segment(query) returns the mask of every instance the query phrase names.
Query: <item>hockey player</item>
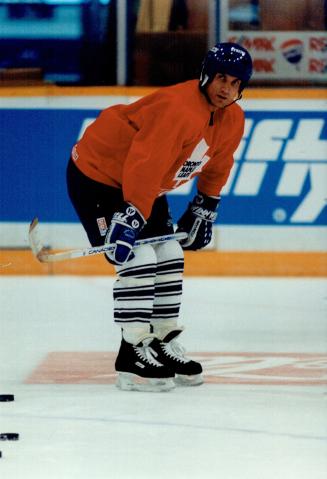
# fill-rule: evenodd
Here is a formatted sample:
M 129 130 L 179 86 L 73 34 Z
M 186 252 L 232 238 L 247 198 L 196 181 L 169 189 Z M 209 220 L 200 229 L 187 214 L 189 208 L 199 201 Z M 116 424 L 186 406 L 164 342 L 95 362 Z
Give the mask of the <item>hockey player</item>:
M 82 138 L 74 147 L 67 171 L 68 192 L 93 247 L 111 242 L 117 246 L 112 253 L 106 253 L 108 261 L 115 265 L 117 277 L 113 290 L 114 304 L 114 320 L 122 329 L 122 339 L 115 365 L 118 376 L 117 386 L 126 390 L 169 390 L 176 384 L 194 385 L 202 383 L 202 364 L 187 358 L 177 340 L 183 329 L 178 323 L 183 281 L 183 250 L 197 250 L 206 246 L 210 241 L 220 199 L 220 192 L 227 180 L 233 163 L 233 154 L 240 142 L 244 127 L 244 115 L 237 103 L 252 74 L 252 63 L 250 55 L 242 46 L 232 43 L 220 43 L 211 49 L 204 58 L 200 79 L 188 81 L 160 89 L 129 105 L 116 105 L 105 109 L 86 130 Z M 165 193 L 196 177 L 198 192 L 178 222 L 177 231 L 187 232 L 188 236 L 183 242 L 169 241 L 154 246 L 148 245 L 132 248 L 137 239 L 174 233 L 173 225 Z

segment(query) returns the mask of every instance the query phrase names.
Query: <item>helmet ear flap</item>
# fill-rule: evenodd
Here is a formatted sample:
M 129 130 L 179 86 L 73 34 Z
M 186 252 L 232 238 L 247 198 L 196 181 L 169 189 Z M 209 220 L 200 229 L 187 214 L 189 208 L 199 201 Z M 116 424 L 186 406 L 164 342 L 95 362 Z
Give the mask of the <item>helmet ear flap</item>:
M 206 86 L 209 82 L 209 76 L 207 74 L 203 74 L 201 71 L 200 82 L 200 88 L 202 88 Z

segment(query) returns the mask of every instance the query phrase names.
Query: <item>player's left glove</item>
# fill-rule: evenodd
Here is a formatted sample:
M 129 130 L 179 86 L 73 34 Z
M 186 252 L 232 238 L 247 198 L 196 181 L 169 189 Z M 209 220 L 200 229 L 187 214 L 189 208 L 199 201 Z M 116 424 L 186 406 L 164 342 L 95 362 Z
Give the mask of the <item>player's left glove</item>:
M 111 263 L 121 265 L 134 257 L 134 253 L 132 251 L 134 244 L 140 232 L 146 223 L 146 222 L 141 213 L 131 203 L 124 203 L 122 209 L 113 215 L 106 237 L 106 243 L 113 243 L 116 245 L 114 251 L 106 253 Z
M 177 223 L 178 227 L 177 232 L 186 232 L 188 236 L 185 240 L 181 241 L 182 248 L 186 250 L 197 250 L 202 248 L 209 244 L 212 236 L 212 225 L 215 221 L 217 216 L 217 209 L 220 201 L 220 197 L 210 197 L 199 192 L 189 204 L 187 209 Z

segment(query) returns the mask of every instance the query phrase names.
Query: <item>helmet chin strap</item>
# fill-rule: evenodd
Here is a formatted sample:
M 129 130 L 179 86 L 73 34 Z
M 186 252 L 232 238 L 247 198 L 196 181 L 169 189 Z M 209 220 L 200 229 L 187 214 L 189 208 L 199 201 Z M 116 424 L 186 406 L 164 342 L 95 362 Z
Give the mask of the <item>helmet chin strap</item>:
M 238 101 L 242 99 L 242 92 L 240 92 L 237 98 L 229 104 L 224 107 L 225 108 L 229 107 L 230 106 Z

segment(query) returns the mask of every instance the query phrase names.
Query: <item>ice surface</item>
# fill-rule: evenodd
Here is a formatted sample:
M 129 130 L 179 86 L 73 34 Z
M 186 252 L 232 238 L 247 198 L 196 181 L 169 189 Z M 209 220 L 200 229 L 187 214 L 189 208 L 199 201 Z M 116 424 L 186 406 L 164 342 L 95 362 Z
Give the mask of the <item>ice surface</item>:
M 173 478 L 272 479 L 325 479 L 327 475 L 327 282 L 321 279 L 186 278 L 181 321 L 186 327 L 182 343 L 191 352 L 208 355 L 209 362 L 205 362 L 205 373 L 209 373 L 210 361 L 215 364 L 203 387 L 178 388 L 168 393 L 136 393 L 119 391 L 113 384 L 87 383 L 26 383 L 27 378 L 37 369 L 50 352 L 116 352 L 120 341 L 120 331 L 112 322 L 112 277 L 18 277 L 2 276 L 0 280 L 0 393 L 15 393 L 15 403 L 0 403 L 0 432 L 20 432 L 19 442 L 1 442 L 0 479 L 68 479 Z M 281 378 L 281 384 L 273 384 Z

